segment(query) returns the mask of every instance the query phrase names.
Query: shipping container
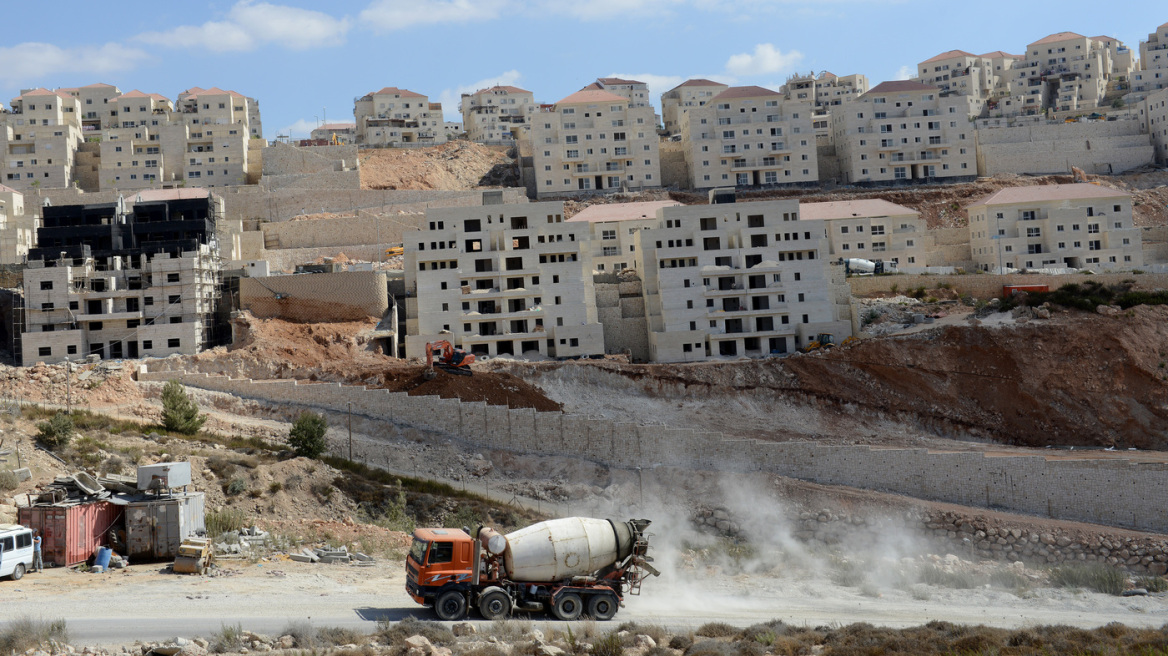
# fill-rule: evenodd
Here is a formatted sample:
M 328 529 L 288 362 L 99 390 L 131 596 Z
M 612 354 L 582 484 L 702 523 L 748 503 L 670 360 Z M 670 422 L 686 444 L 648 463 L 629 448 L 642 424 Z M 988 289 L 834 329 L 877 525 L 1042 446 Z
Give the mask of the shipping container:
M 1041 284 L 1019 284 L 1015 285 L 1003 285 L 1004 297 L 1008 298 L 1015 292 L 1049 292 L 1049 286 Z
M 205 532 L 205 495 L 201 491 L 157 497 L 140 497 L 118 501 L 126 504 L 125 523 L 128 555 L 132 559 L 172 559 L 177 555 L 179 547 L 185 538 Z
M 18 522 L 39 532 L 42 537 L 43 560 L 46 565 L 69 566 L 86 561 L 92 556 L 98 547 L 110 545 L 110 531 L 121 524 L 124 509 L 104 499 L 93 502 L 49 505 L 37 505 L 18 508 Z

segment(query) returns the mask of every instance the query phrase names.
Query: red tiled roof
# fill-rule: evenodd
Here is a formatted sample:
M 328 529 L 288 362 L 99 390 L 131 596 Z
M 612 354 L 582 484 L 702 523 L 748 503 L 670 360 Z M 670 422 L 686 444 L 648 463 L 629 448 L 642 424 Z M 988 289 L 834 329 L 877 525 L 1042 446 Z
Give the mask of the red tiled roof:
M 728 85 L 706 79 L 689 79 L 670 90 L 680 89 L 684 87 L 699 86 L 703 87 L 710 86 L 718 86 L 727 87 Z
M 624 203 L 598 204 L 590 206 L 571 217 L 567 222 L 607 222 L 650 219 L 655 218 L 657 210 L 661 208 L 681 205 L 679 201 L 667 200 L 663 201 L 655 201 Z
M 555 103 L 556 105 L 565 104 L 604 103 L 614 102 L 627 103 L 628 99 L 609 92 L 598 89 L 585 88 L 585 89 L 572 94 Z
M 646 83 L 638 81 L 612 77 L 603 77 L 596 80 L 603 85 L 614 85 L 637 84 L 646 84 Z
M 778 92 L 763 87 L 755 86 L 738 86 L 728 88 L 712 98 L 711 101 L 718 100 L 726 100 L 746 98 L 780 96 Z
M 34 96 L 57 95 L 57 92 L 51 91 L 47 89 L 43 88 L 37 88 L 26 92 L 21 95 L 21 97 Z
M 85 89 L 92 88 L 117 88 L 113 85 L 102 83 L 94 83 L 87 85 L 79 88 Z
M 1050 35 L 1028 45 L 1035 45 L 1058 42 L 1071 39 L 1082 38 L 1087 38 L 1082 35 L 1072 32 L 1058 32 Z
M 976 57 L 973 54 L 963 50 L 951 50 L 940 54 L 921 62 L 922 64 L 960 57 Z
M 139 98 L 152 97 L 136 89 L 119 96 L 122 98 Z
M 414 98 L 412 97 L 423 98 L 427 96 L 404 89 L 400 89 L 396 87 L 385 87 L 380 90 L 373 92 L 369 95 L 398 95 L 404 98 Z
M 1008 58 L 1021 59 L 1025 56 L 1011 54 L 1010 54 L 1000 50 L 978 55 L 983 58 Z
M 0 193 L 15 193 L 20 194 L 21 192 L 5 185 L 0 184 Z
M 986 205 L 1001 205 L 1008 204 L 1065 200 L 1128 197 L 1132 196 L 1127 192 L 1088 183 L 1076 183 L 1015 187 L 1007 187 L 983 199 L 970 203 L 967 207 Z
M 919 215 L 919 211 L 881 199 L 860 199 L 862 200 L 810 203 L 799 203 L 800 220 L 827 220 L 852 218 L 915 215 Z
M 908 80 L 898 80 L 896 81 L 885 81 L 870 89 L 864 96 L 888 93 L 900 93 L 920 91 L 938 91 L 937 87 L 921 83 Z
M 1112 37 L 1106 36 L 1094 36 L 1089 38 L 1093 40 L 1100 41 L 1111 41 L 1118 42 L 1118 40 Z
M 580 90 L 600 90 L 604 88 L 597 82 L 593 82 Z
M 822 71 L 818 77 L 818 79 L 833 79 L 839 77 L 833 73 L 829 71 Z
M 234 97 L 244 98 L 245 96 L 237 92 L 223 89 L 216 87 L 211 87 L 213 88 L 199 90 L 198 92 L 187 96 L 190 98 L 196 98 L 203 95 L 211 96 L 224 95 L 228 95 Z
M 505 93 L 533 93 L 530 91 L 513 86 L 507 85 L 496 85 L 491 87 L 482 89 L 476 91 L 471 95 L 476 95 L 488 92 L 498 91 L 502 91 Z

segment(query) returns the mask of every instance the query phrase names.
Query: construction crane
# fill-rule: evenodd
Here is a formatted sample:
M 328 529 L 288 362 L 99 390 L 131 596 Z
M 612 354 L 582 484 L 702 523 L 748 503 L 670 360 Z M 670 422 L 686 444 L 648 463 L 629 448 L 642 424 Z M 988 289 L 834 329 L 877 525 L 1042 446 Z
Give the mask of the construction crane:
M 426 363 L 427 367 L 423 375 L 426 380 L 432 380 L 436 375 L 435 369 L 441 369 L 450 373 L 467 376 L 473 375 L 470 365 L 475 361 L 475 356 L 462 349 L 456 348 L 448 340 L 441 340 L 426 344 Z

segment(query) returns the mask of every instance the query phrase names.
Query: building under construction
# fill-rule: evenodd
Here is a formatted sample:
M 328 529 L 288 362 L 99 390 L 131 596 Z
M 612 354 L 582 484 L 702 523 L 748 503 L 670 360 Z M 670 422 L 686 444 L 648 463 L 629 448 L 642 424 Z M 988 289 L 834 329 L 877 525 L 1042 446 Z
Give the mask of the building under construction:
M 192 354 L 218 343 L 228 334 L 219 305 L 221 294 L 221 260 L 215 234 L 216 218 L 222 215 L 222 200 L 202 188 L 145 192 L 113 203 L 44 207 L 43 226 L 38 229 L 38 247 L 30 250 L 24 285 L 23 324 L 14 351 L 24 364 L 59 362 L 94 355 L 110 359 Z

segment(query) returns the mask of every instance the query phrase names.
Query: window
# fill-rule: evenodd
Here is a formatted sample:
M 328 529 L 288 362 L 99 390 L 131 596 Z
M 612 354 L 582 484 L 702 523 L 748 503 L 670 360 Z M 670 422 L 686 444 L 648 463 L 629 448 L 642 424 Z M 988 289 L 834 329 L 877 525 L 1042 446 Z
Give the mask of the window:
M 40 290 L 53 290 L 53 281 L 40 281 Z
M 167 342 L 167 348 L 180 348 L 181 341 L 180 338 L 169 338 Z
M 52 351 L 51 347 L 39 347 L 38 352 L 38 356 L 46 357 L 52 355 Z
M 168 273 L 166 281 L 169 283 L 180 282 L 180 273 Z

